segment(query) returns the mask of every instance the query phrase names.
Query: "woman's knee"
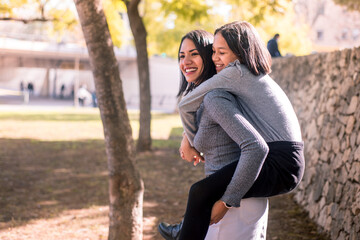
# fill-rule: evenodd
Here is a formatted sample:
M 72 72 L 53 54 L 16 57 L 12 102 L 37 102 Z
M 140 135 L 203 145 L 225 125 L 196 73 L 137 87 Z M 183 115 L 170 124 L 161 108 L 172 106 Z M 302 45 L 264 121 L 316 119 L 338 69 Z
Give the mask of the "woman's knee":
M 195 205 L 195 203 L 202 204 L 209 198 L 209 186 L 206 185 L 204 181 L 201 181 L 194 183 L 191 187 L 189 191 L 189 198 Z

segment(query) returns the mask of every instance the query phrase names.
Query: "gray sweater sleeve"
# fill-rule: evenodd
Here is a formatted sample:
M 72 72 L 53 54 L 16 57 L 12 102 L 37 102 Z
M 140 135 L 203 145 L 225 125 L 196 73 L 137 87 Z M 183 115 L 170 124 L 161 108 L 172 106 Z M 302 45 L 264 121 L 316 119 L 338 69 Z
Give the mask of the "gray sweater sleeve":
M 192 91 L 182 98 L 178 106 L 179 110 L 180 117 L 183 125 L 184 130 L 191 145 L 193 146 L 193 142 L 195 135 L 197 131 L 196 118 L 196 112 L 199 108 L 204 98 L 205 94 L 214 89 L 220 89 L 234 93 L 239 92 L 235 89 L 239 87 L 239 86 L 233 76 L 241 77 L 242 73 L 240 69 L 235 67 L 227 67 L 220 72 L 201 84 Z
M 231 181 L 228 186 L 221 200 L 235 207 L 240 207 L 240 201 L 253 184 L 257 177 L 261 169 L 269 150 L 268 146 L 263 138 L 255 129 L 242 115 L 238 108 L 236 100 L 230 93 L 219 90 L 214 90 L 205 95 L 204 101 L 204 106 L 208 111 L 212 119 L 221 126 L 221 127 L 239 146 L 241 150 L 241 154 L 235 171 Z

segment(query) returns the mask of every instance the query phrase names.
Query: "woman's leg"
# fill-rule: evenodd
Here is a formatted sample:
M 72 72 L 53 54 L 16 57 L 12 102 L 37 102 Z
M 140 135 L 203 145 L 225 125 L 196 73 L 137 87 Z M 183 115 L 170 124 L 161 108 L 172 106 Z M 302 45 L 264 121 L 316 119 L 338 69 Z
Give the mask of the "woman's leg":
M 289 143 L 269 143 L 269 153 L 265 161 L 261 171 L 258 177 L 251 188 L 243 198 L 258 197 L 268 197 L 286 193 L 294 189 L 301 179 L 303 174 L 304 165 L 303 146 L 296 144 L 287 149 L 283 147 Z M 194 184 L 191 188 L 189 194 L 188 203 L 180 236 L 180 239 L 184 239 L 188 240 L 195 239 L 204 239 L 209 225 L 212 207 L 215 202 L 220 199 L 225 191 L 227 186 L 231 180 L 238 162 L 236 161 L 224 167 L 208 177 Z
M 233 208 L 229 209 L 223 219 L 219 222 L 210 226 L 209 227 L 205 240 L 224 240 L 231 239 L 254 240 L 262 240 L 266 239 L 266 235 L 268 215 L 268 198 L 249 198 L 241 200 L 241 206 L 238 208 Z
M 211 214 L 212 207 L 215 202 L 220 199 L 225 191 L 227 186 L 231 180 L 237 165 L 237 162 L 233 162 L 206 178 L 192 185 L 192 186 L 189 192 L 188 202 L 183 224 L 180 236 L 180 240 L 204 239 L 206 235 L 209 226 Z
M 305 164 L 303 152 L 303 144 L 296 142 L 272 142 L 268 143 L 269 151 L 259 175 L 252 186 L 243 198 L 258 197 L 269 197 L 287 193 L 295 189 L 302 179 L 304 172 Z

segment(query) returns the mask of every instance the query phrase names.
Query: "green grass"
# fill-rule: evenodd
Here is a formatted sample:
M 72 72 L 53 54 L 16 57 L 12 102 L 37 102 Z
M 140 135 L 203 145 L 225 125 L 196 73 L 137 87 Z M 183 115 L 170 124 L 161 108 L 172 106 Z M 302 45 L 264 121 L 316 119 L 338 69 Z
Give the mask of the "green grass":
M 103 139 L 103 127 L 98 109 L 67 109 L 56 111 L 47 110 L 49 111 L 9 112 L 0 112 L 0 138 L 33 138 L 41 140 L 54 141 L 65 139 L 67 140 L 90 139 Z M 170 114 L 152 113 L 151 132 L 155 147 L 159 147 L 164 144 L 167 146 L 175 144 L 158 142 L 157 140 L 163 140 L 168 139 L 172 140 L 181 137 L 182 127 L 180 119 L 177 114 Z M 134 140 L 138 138 L 139 124 L 139 112 L 129 110 L 128 114 L 132 128 Z M 32 129 L 37 133 L 33 134 Z
M 0 113 L 0 120 L 26 121 L 100 121 L 100 115 L 98 114 L 84 114 L 62 113 L 58 113 L 52 112 L 46 113 L 47 112 L 43 113 Z
M 58 111 L 46 110 L 48 111 L 40 111 L 18 112 L 0 112 L 0 120 L 30 121 L 101 121 L 100 114 L 98 109 L 88 109 L 84 110 L 80 109 L 74 109 L 68 108 L 70 109 L 66 109 Z M 129 111 L 128 114 L 130 121 L 138 121 L 139 117 L 139 113 L 136 111 Z M 155 119 L 159 118 L 166 117 L 166 114 L 152 114 Z

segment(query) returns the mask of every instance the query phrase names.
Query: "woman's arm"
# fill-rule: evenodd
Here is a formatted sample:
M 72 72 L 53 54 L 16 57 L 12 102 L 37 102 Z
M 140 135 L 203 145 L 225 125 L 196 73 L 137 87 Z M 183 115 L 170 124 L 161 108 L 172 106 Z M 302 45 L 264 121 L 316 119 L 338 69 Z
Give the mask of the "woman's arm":
M 254 183 L 261 169 L 269 149 L 265 141 L 252 125 L 245 119 L 237 107 L 237 103 L 234 97 L 230 93 L 220 90 L 213 90 L 204 97 L 204 105 L 213 120 L 220 125 L 223 130 L 227 133 L 230 138 L 238 144 L 241 150 L 241 154 L 231 181 L 228 185 L 225 192 L 220 200 L 234 207 L 239 207 L 242 198 Z
M 204 162 L 204 160 L 200 153 L 193 147 L 190 144 L 187 138 L 185 133 L 183 133 L 183 138 L 180 146 L 179 151 L 181 158 L 187 161 L 188 162 L 193 162 L 194 166 L 201 162 Z
M 191 145 L 193 146 L 193 140 L 195 135 L 197 131 L 196 120 L 196 112 L 203 101 L 205 94 L 214 89 L 220 89 L 231 92 L 237 95 L 240 91 L 239 79 L 243 75 L 239 65 L 229 66 L 221 71 L 221 72 L 215 75 L 198 86 L 192 91 L 182 98 L 179 104 L 179 111 L 185 132 Z

